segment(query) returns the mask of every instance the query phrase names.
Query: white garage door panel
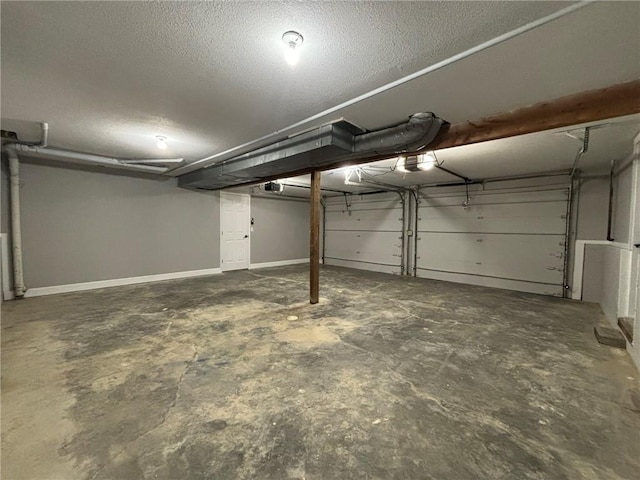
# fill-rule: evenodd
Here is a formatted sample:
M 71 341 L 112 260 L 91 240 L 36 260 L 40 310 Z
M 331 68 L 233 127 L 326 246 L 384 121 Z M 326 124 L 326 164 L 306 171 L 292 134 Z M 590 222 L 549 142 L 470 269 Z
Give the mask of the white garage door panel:
M 503 192 L 495 193 L 495 191 L 487 192 L 470 192 L 471 205 L 483 205 L 494 204 L 517 203 L 548 202 L 560 201 L 558 202 L 566 202 L 568 195 L 568 191 L 565 187 L 561 189 L 543 190 L 534 190 L 522 192 L 515 192 L 512 190 L 506 190 Z M 464 193 L 452 193 L 448 194 L 443 194 L 421 195 L 422 206 L 461 206 L 462 201 L 467 197 Z
M 566 201 L 562 202 L 547 202 L 516 204 L 512 203 L 483 205 L 473 205 L 465 209 L 459 204 L 454 206 L 432 207 L 420 207 L 420 229 L 425 231 L 438 232 L 483 232 L 506 233 L 553 233 L 562 235 L 565 233 Z
M 403 207 L 400 197 L 393 192 L 371 195 L 327 198 L 326 209 L 324 264 L 398 274 L 402 273 L 402 251 Z
M 324 264 L 335 266 L 339 266 L 363 270 L 394 274 L 401 274 L 401 270 L 400 266 L 385 265 L 345 260 L 327 259 Z
M 447 234 L 439 233 L 421 233 L 419 237 L 417 268 L 476 275 L 482 275 L 517 280 L 556 284 L 561 285 L 563 280 L 563 235 L 528 235 L 494 234 L 477 235 L 460 233 Z
M 563 289 L 561 286 L 511 280 L 499 279 L 491 277 L 477 276 L 434 271 L 418 270 L 418 277 L 460 283 L 512 290 L 524 292 L 562 297 L 563 295 Z
M 327 233 L 325 252 L 325 263 L 330 264 L 332 259 L 356 261 L 400 266 L 401 262 L 401 244 L 400 233 L 396 232 L 366 232 L 332 231 Z
M 470 191 L 470 207 L 464 208 L 461 203 L 467 198 L 464 192 L 440 192 L 436 191 L 422 192 L 419 208 L 417 276 L 545 294 L 563 296 L 564 262 L 568 185 L 557 183 L 552 185 L 527 186 L 501 189 L 502 184 L 494 184 L 481 191 Z
M 402 232 L 402 209 L 391 209 L 381 210 L 377 209 L 375 210 L 360 210 L 348 212 L 333 212 L 327 211 L 327 216 L 326 225 L 327 231 L 336 230 L 360 230 L 383 231 Z
M 383 193 L 372 195 L 348 195 L 345 200 L 344 196 L 330 197 L 326 199 L 326 212 L 354 211 L 365 210 L 381 210 L 398 208 L 402 208 L 400 197 L 394 193 Z

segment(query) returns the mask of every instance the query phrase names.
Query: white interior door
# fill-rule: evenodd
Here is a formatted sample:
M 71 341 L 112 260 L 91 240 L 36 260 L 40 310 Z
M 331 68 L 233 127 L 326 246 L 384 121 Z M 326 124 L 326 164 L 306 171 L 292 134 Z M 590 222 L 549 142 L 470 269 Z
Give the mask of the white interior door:
M 250 243 L 250 195 L 221 192 L 220 196 L 221 214 L 220 216 L 221 220 L 221 271 L 227 271 L 245 269 L 249 269 Z

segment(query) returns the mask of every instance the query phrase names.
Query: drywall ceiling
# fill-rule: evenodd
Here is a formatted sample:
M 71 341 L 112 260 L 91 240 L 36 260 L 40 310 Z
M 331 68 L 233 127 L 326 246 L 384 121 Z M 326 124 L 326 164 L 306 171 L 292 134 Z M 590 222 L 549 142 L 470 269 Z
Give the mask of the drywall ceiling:
M 634 138 L 640 133 L 640 114 L 597 123 L 578 125 L 569 128 L 531 134 L 437 151 L 437 158 L 444 167 L 473 180 L 479 180 L 515 176 L 522 176 L 571 170 L 582 141 L 575 138 L 584 135 L 584 127 L 590 126 L 588 151 L 579 159 L 578 168 L 586 174 L 606 174 L 609 170 L 611 161 L 623 161 L 632 155 Z M 361 166 L 361 184 L 345 185 L 345 173 L 350 168 L 344 168 L 323 172 L 321 182 L 325 195 L 333 195 L 335 190 L 357 193 L 378 190 L 378 186 L 367 181 L 382 182 L 388 185 L 407 187 L 417 185 L 430 185 L 461 181 L 447 172 L 435 169 L 423 172 L 405 173 L 395 170 L 397 159 L 389 159 Z M 284 194 L 308 196 L 308 189 L 295 187 L 294 185 L 309 186 L 310 180 L 307 175 L 282 180 L 285 185 Z M 356 175 L 352 174 L 350 178 L 356 180 Z
M 126 158 L 157 158 L 160 153 L 193 162 L 203 156 L 219 153 L 270 133 L 568 6 L 565 2 L 2 2 L 2 107 L 3 129 L 24 121 L 49 121 L 51 146 Z M 342 116 L 370 130 L 395 123 L 418 111 L 432 111 L 453 123 L 569 94 L 640 78 L 640 3 L 598 2 L 442 69 L 314 121 L 317 125 Z M 305 37 L 300 63 L 293 69 L 285 63 L 280 36 L 287 29 L 298 29 Z M 169 150 L 158 152 L 155 135 L 168 137 Z M 177 170 L 182 174 L 203 164 Z

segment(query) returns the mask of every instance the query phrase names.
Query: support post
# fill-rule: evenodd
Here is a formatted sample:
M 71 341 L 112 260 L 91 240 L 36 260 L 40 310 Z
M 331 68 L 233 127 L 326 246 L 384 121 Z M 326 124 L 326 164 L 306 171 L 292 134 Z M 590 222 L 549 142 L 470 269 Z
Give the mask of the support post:
M 317 304 L 319 300 L 319 257 L 320 251 L 319 247 L 320 207 L 321 192 L 320 187 L 321 172 L 315 169 L 311 174 L 310 209 L 310 304 Z

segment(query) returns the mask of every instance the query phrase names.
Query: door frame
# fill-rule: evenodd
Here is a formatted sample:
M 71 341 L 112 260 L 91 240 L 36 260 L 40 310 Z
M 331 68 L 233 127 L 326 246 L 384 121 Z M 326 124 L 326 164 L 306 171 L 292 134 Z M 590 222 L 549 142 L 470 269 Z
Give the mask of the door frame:
M 219 213 L 220 217 L 219 230 L 219 263 L 221 271 L 225 272 L 223 264 L 223 196 L 235 196 L 246 197 L 248 198 L 247 223 L 248 244 L 247 247 L 247 269 L 249 269 L 251 264 L 251 195 L 232 192 L 226 192 L 220 191 L 220 202 Z

